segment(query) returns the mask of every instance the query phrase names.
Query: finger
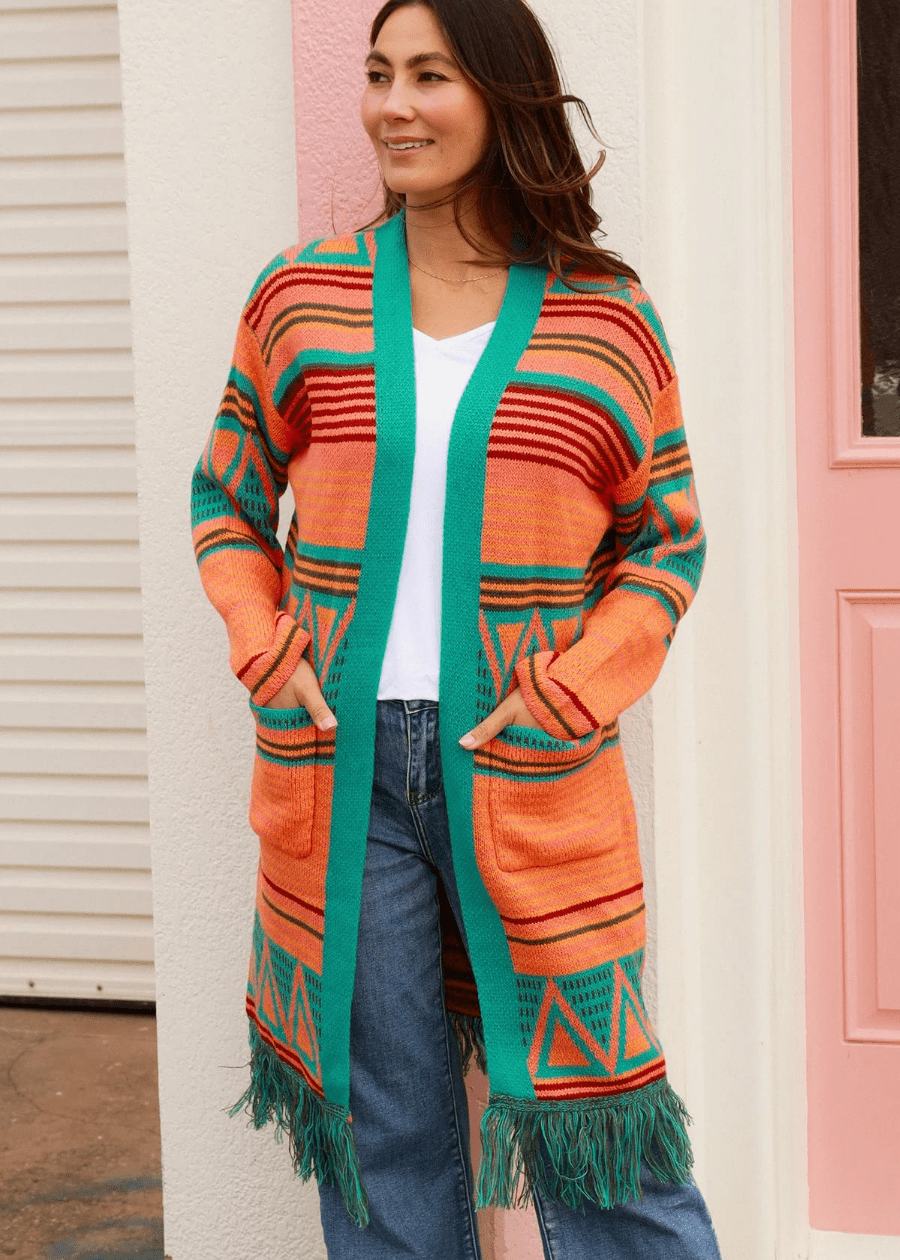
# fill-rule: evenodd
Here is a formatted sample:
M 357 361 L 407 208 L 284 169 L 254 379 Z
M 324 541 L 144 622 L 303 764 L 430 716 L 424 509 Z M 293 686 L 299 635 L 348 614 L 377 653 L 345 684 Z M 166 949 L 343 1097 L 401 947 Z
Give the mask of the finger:
M 499 732 L 510 720 L 508 706 L 505 701 L 485 719 L 460 738 L 459 743 L 467 749 L 474 749 L 480 747 Z
M 314 675 L 312 680 L 307 682 L 301 695 L 299 687 L 296 689 L 299 697 L 299 702 L 307 708 L 315 724 L 322 730 L 333 729 L 337 724 L 337 719 L 325 701 Z

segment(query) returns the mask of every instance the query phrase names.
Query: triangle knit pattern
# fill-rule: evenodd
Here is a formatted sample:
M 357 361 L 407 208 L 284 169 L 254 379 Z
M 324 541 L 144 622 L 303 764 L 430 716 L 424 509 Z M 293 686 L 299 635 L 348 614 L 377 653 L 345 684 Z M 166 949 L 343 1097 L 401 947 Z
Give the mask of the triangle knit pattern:
M 692 1162 L 685 1107 L 667 1080 L 664 1055 L 641 996 L 646 911 L 634 808 L 619 737 L 618 715 L 651 687 L 701 577 L 706 544 L 682 422 L 677 377 L 659 316 L 643 287 L 630 279 L 572 270 L 576 292 L 543 268 L 513 265 L 495 329 L 456 411 L 448 452 L 442 575 L 440 753 L 467 950 L 447 904 L 441 906 L 446 1005 L 466 1066 L 474 1057 L 491 1081 L 477 1185 L 477 1205 L 523 1203 L 535 1186 L 575 1207 L 623 1203 L 639 1195 L 642 1160 L 661 1179 L 685 1184 Z M 202 586 L 227 625 L 232 670 L 246 687 L 257 740 L 248 816 L 261 846 L 247 1000 L 252 1055 L 250 1085 L 236 1107 L 288 1134 L 297 1174 L 340 1187 L 353 1219 L 368 1223 L 364 1168 L 359 1168 L 350 1115 L 350 1020 L 361 887 L 373 774 L 376 694 L 402 560 L 415 449 L 415 387 L 410 293 L 403 212 L 371 231 L 287 249 L 262 270 L 242 312 L 221 406 L 193 475 L 190 506 Z M 336 731 L 320 731 L 305 708 L 267 707 L 305 653 L 338 720 Z M 517 686 L 540 728 L 510 725 L 472 754 L 457 741 Z M 295 508 L 283 550 L 278 539 L 279 499 L 290 484 Z

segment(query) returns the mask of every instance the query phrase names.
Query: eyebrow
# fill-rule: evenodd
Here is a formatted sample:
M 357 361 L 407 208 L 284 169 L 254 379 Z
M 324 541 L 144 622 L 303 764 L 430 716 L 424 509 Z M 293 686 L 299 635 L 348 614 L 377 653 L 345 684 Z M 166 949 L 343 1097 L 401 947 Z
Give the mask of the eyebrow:
M 406 63 L 407 68 L 412 69 L 426 62 L 435 61 L 441 62 L 455 68 L 455 62 L 444 54 L 437 52 L 430 53 L 419 53 L 409 58 Z M 379 51 L 372 50 L 366 59 L 366 64 L 373 62 L 389 66 L 391 65 L 389 58 Z

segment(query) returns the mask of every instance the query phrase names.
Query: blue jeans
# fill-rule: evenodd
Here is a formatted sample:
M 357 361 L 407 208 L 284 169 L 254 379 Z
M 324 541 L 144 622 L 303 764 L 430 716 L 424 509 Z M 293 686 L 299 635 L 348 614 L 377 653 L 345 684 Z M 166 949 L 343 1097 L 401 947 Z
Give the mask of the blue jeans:
M 378 700 L 374 777 L 363 885 L 356 975 L 351 1017 L 351 1112 L 363 1178 L 369 1195 L 371 1220 L 363 1230 L 351 1221 L 336 1187 L 319 1186 L 321 1219 L 329 1260 L 481 1260 L 472 1190 L 467 1100 L 458 1048 L 444 1010 L 437 880 L 439 875 L 465 940 L 454 874 L 440 762 L 437 702 L 430 700 Z M 582 1213 L 536 1192 L 535 1208 L 546 1260 L 721 1260 L 706 1204 L 694 1182 L 681 1186 L 659 1182 L 644 1167 L 642 1200 L 607 1209 L 592 1206 Z

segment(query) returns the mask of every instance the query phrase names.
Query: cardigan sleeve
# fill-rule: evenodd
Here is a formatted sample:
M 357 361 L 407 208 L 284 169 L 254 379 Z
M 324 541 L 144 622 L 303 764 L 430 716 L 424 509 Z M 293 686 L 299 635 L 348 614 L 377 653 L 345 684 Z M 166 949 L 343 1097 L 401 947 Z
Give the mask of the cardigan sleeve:
M 612 561 L 603 581 L 601 596 L 583 616 L 582 636 L 564 652 L 543 651 L 522 658 L 516 667 L 517 680 L 529 711 L 547 732 L 560 738 L 576 738 L 609 723 L 647 691 L 658 676 L 676 628 L 696 592 L 705 561 L 706 539 L 698 505 L 692 468 L 683 427 L 677 374 L 673 376 L 654 398 L 649 431 L 640 460 L 613 492 Z
M 225 622 L 229 640 L 231 669 L 260 705 L 269 701 L 293 673 L 311 637 L 280 604 L 291 583 L 278 537 L 279 501 L 288 484 L 287 467 L 298 441 L 295 430 L 284 421 L 274 403 L 266 364 L 256 335 L 248 319 L 249 299 L 239 322 L 230 369 L 220 405 L 205 446 L 193 472 L 190 503 L 195 553 L 204 590 Z

